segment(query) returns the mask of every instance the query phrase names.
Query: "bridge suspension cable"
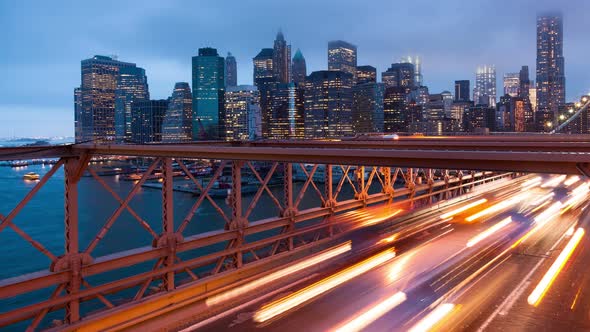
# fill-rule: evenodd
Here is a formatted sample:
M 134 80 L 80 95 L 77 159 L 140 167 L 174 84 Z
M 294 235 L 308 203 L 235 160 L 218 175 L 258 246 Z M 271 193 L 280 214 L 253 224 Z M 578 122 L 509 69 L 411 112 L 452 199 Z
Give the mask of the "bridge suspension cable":
M 570 123 L 575 119 L 577 119 L 580 115 L 581 114 L 587 110 L 590 105 L 590 98 L 586 96 L 584 96 L 581 101 L 585 103 L 579 108 L 577 112 L 576 112 L 563 123 L 551 131 L 550 130 L 550 134 L 554 134 L 558 133 Z

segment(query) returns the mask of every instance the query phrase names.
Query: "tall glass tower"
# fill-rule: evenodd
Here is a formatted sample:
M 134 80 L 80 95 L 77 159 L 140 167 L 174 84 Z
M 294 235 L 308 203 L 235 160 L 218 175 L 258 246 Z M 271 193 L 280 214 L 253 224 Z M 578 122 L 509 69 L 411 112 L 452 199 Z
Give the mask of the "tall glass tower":
M 357 52 L 357 46 L 342 40 L 336 40 L 328 42 L 328 70 L 337 70 L 345 72 L 351 74 L 353 77 L 353 82 L 356 82 Z
M 189 84 L 185 82 L 178 82 L 175 85 L 172 95 L 169 100 L 168 108 L 165 115 L 162 127 L 162 141 L 171 143 L 191 141 L 192 137 L 192 99 L 191 90 Z
M 125 73 L 137 73 L 136 70 L 145 77 L 145 72 L 137 68 L 135 63 L 122 62 L 108 56 L 95 55 L 93 58 L 81 60 L 81 84 L 79 89 L 75 90 L 76 98 L 75 104 L 77 109 L 76 122 L 77 120 L 76 142 L 88 141 L 97 142 L 113 141 L 116 137 L 115 120 L 115 103 L 118 86 L 124 82 L 132 87 L 127 93 L 132 95 L 137 81 L 132 76 L 120 81 L 119 77 L 122 70 Z M 147 93 L 147 82 L 145 82 L 145 93 Z
M 224 125 L 224 71 L 225 63 L 224 58 L 219 56 L 216 48 L 199 48 L 198 56 L 193 56 L 192 61 L 193 101 L 192 104 L 193 111 L 192 136 L 193 140 L 214 140 L 223 139 Z
M 476 105 L 480 104 L 489 106 L 490 107 L 495 107 L 496 103 L 496 71 L 495 66 L 488 66 L 487 65 L 478 68 L 476 72 L 476 78 L 474 92 L 473 91 L 474 99 L 474 104 Z
M 150 99 L 148 88 L 147 77 L 143 68 L 137 67 L 121 67 L 119 74 L 117 84 L 115 106 L 115 124 L 116 138 L 118 142 L 130 141 L 132 132 L 131 124 L 132 118 L 132 111 L 133 103 Z
M 298 48 L 292 60 L 292 79 L 294 83 L 299 84 L 304 84 L 307 74 L 306 69 L 306 62 L 304 57 Z
M 226 56 L 225 63 L 225 86 L 228 87 L 232 87 L 237 85 L 237 65 L 235 57 L 230 53 L 232 52 L 228 52 L 228 55 Z
M 273 68 L 275 79 L 280 83 L 290 83 L 290 63 L 291 59 L 290 52 L 290 46 L 286 42 L 282 32 L 283 31 L 279 31 L 274 42 L 273 57 Z
M 537 91 L 537 108 L 541 111 L 548 111 L 557 114 L 559 105 L 565 104 L 565 78 L 563 48 L 563 22 L 561 14 L 551 14 L 537 17 L 537 57 L 536 61 Z

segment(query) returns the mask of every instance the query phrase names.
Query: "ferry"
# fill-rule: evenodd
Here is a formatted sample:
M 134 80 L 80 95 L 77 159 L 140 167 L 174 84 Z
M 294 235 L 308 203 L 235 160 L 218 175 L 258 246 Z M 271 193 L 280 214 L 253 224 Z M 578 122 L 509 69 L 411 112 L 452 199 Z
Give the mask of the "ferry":
M 39 180 L 40 177 L 39 174 L 32 172 L 28 172 L 30 173 L 27 173 L 22 177 L 26 180 Z

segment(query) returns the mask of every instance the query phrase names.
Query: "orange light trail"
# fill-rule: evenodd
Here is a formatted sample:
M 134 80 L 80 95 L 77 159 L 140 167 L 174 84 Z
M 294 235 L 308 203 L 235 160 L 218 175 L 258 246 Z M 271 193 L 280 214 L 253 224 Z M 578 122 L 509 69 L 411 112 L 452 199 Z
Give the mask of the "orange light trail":
M 210 297 L 206 300 L 206 304 L 209 306 L 215 305 L 234 298 L 281 278 L 325 261 L 347 252 L 351 250 L 351 241 L 347 241 L 347 242 L 324 251 L 315 256 L 260 278 L 222 293 Z
M 487 202 L 487 199 L 483 198 L 481 199 L 476 201 L 468 204 L 456 209 L 441 215 L 439 219 L 446 219 L 469 209 Z
M 498 203 L 494 205 L 476 213 L 470 216 L 465 219 L 466 221 L 471 222 L 483 216 L 495 213 L 518 203 L 524 200 L 530 196 L 530 192 L 524 192 L 512 198 Z
M 580 242 L 585 232 L 583 228 L 578 228 L 563 250 L 554 262 L 530 295 L 527 300 L 528 303 L 536 307 L 540 302 L 554 281 L 569 259 Z
M 342 326 L 335 330 L 335 332 L 351 332 L 360 331 L 402 303 L 407 299 L 406 294 L 402 292 L 398 292 L 373 306 L 369 309 L 360 314 Z
M 471 247 L 473 246 L 484 239 L 490 236 L 499 230 L 505 227 L 512 222 L 512 216 L 511 218 L 510 216 L 497 223 L 481 233 L 477 235 L 468 241 L 466 245 L 467 247 Z
M 265 305 L 254 314 L 253 318 L 255 322 L 265 322 L 318 296 L 380 265 L 395 257 L 395 252 L 392 248 L 382 252 L 328 277 L 317 282 L 298 291 L 266 305 Z
M 455 305 L 451 303 L 443 303 L 436 308 L 410 329 L 409 332 L 425 332 L 430 331 L 433 327 L 444 319 L 455 307 Z

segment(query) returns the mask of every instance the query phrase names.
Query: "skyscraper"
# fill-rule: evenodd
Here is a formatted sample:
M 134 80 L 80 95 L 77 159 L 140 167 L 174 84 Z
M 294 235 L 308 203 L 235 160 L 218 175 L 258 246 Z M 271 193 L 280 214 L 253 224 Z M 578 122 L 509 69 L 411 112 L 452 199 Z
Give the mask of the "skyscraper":
M 147 79 L 144 68 L 134 67 L 122 67 L 120 70 L 117 83 L 117 87 L 115 95 L 115 128 L 117 141 L 121 142 L 130 140 L 131 136 L 131 115 L 133 103 L 145 100 L 149 100 L 149 96 Z
M 183 142 L 192 141 L 192 94 L 189 84 L 185 82 L 178 82 L 175 85 L 172 95 L 169 100 L 168 108 L 162 125 L 162 141 L 170 143 Z
M 193 140 L 214 139 L 223 139 L 222 135 L 224 132 L 224 72 L 225 62 L 223 58 L 219 56 L 215 48 L 199 48 L 198 56 L 193 56 L 192 61 L 193 99 L 192 105 L 193 113 L 192 136 Z
M 267 131 L 264 137 L 272 139 L 299 139 L 303 138 L 304 119 L 303 96 L 304 87 L 293 83 L 276 83 L 266 86 L 268 103 L 267 101 L 266 117 L 265 121 L 267 122 L 265 127 Z
M 328 42 L 328 70 L 337 70 L 345 72 L 351 74 L 353 77 L 353 83 L 356 82 L 357 53 L 357 46 L 342 40 L 336 40 Z
M 253 71 L 253 81 L 256 86 L 260 89 L 259 85 L 262 80 L 272 78 L 274 77 L 273 62 L 273 57 L 274 52 L 272 48 L 263 48 L 253 59 L 254 70 Z
M 306 79 L 304 96 L 305 102 L 305 138 L 334 138 L 352 135 L 352 116 L 351 112 L 352 104 L 352 92 L 353 76 L 346 72 L 329 70 L 327 71 L 316 71 L 311 73 Z
M 132 127 L 131 142 L 138 144 L 142 144 L 158 142 L 162 142 L 162 127 L 168 107 L 168 100 L 144 100 L 133 103 L 132 114 Z
M 81 82 L 80 89 L 75 91 L 78 95 L 78 102 L 79 106 L 77 119 L 78 123 L 78 128 L 76 142 L 88 141 L 99 142 L 112 141 L 116 138 L 115 121 L 115 104 L 117 87 L 119 83 L 119 75 L 122 68 L 136 67 L 135 63 L 122 62 L 106 56 L 95 55 L 94 57 L 81 61 Z
M 406 57 L 402 57 L 400 61 L 402 63 L 410 63 L 414 65 L 414 83 L 416 87 L 422 86 L 423 84 L 423 78 L 421 69 L 422 65 L 421 57 L 417 56 L 408 56 Z
M 382 81 L 386 87 L 404 87 L 411 88 L 415 87 L 415 72 L 414 65 L 410 63 L 394 63 L 386 71 L 382 73 Z
M 383 131 L 386 133 L 410 132 L 409 126 L 410 127 L 411 120 L 408 104 L 410 89 L 409 87 L 394 86 L 392 87 L 386 87 L 384 95 L 384 104 L 383 108 L 384 118 Z
M 250 139 L 250 126 L 251 112 L 259 111 L 259 96 L 256 86 L 248 85 L 241 85 L 239 86 L 229 87 L 225 92 L 225 99 L 226 131 L 225 136 L 226 140 L 246 140 Z
M 352 109 L 352 126 L 354 134 L 359 133 L 383 132 L 383 108 L 384 84 L 382 83 L 368 82 L 370 83 L 358 84 L 352 87 L 352 92 L 353 96 Z
M 273 53 L 273 68 L 274 76 L 278 82 L 283 83 L 290 83 L 290 46 L 286 43 L 285 39 L 281 30 L 279 31 L 274 42 Z
M 474 104 L 476 105 L 480 104 L 489 106 L 495 108 L 496 102 L 496 70 L 494 66 L 486 66 L 477 68 L 475 86 L 473 94 L 474 96 Z
M 306 64 L 305 59 L 298 48 L 292 60 L 292 79 L 294 83 L 299 84 L 304 84 L 306 75 L 307 77 Z
M 468 80 L 458 80 L 456 81 L 455 82 L 455 96 L 454 100 L 457 102 L 466 102 L 470 101 L 470 81 Z
M 503 81 L 504 93 L 506 95 L 510 95 L 511 97 L 515 97 L 519 96 L 521 83 L 520 85 L 520 73 L 505 73 L 503 77 Z
M 375 67 L 369 65 L 366 65 L 362 66 L 357 66 L 356 75 L 357 79 L 356 84 L 376 83 L 377 76 L 377 72 Z
M 232 52 L 228 52 L 228 54 L 225 60 L 225 86 L 228 87 L 236 86 L 237 84 L 237 65 L 235 57 L 230 53 Z
M 551 14 L 537 17 L 537 51 L 536 68 L 537 106 L 539 111 L 549 111 L 557 114 L 559 105 L 565 104 L 565 78 L 563 48 L 563 23 L 561 14 Z

